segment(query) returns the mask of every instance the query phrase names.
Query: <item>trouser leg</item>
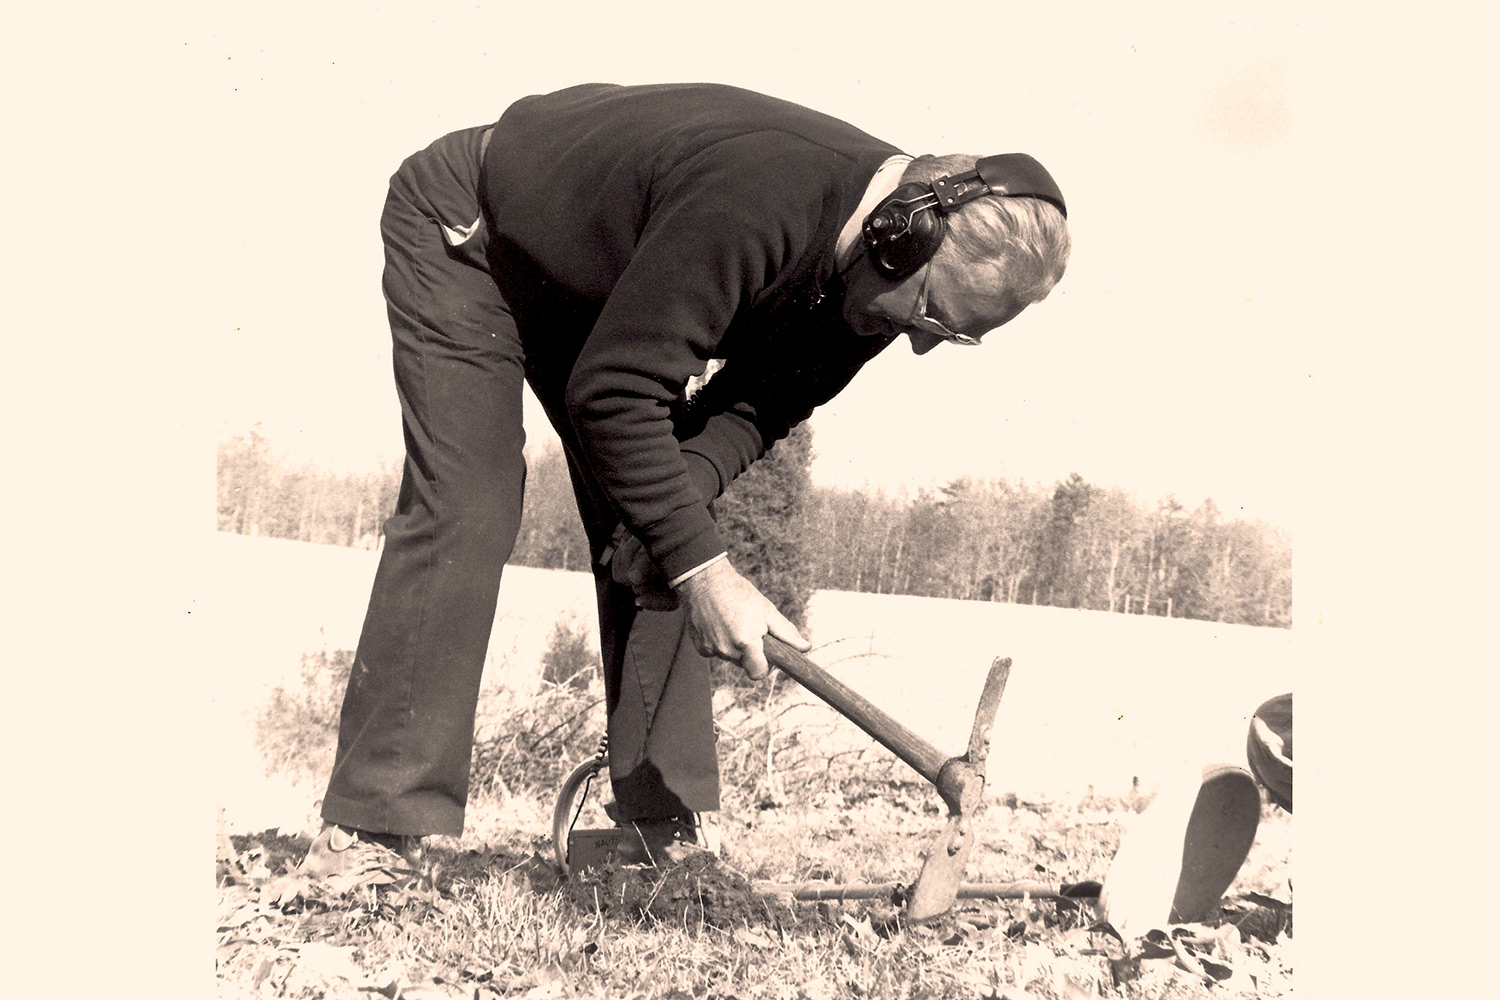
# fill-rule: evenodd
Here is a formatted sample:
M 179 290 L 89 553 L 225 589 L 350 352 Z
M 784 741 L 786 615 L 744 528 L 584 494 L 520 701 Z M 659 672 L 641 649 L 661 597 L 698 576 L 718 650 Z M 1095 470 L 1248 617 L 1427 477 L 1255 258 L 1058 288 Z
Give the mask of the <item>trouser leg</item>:
M 478 692 L 504 563 L 511 553 L 519 524 L 524 481 L 521 350 L 512 318 L 482 263 L 445 240 L 441 224 L 465 225 L 477 215 L 478 129 L 444 138 L 406 162 L 393 178 L 381 224 L 387 254 L 383 282 L 393 339 L 394 366 L 407 452 L 396 513 L 385 525 L 385 542 L 341 715 L 337 757 L 322 809 L 325 820 L 374 832 L 458 835 L 463 829 Z
M 562 439 L 577 500 L 591 549 L 598 603 L 613 792 L 620 819 L 648 819 L 719 809 L 720 789 L 712 706 L 712 683 L 707 659 L 697 652 L 690 633 L 686 608 L 651 610 L 637 608 L 633 589 L 613 582 L 608 565 L 600 564 L 618 521 L 599 484 L 578 459 L 578 448 L 561 401 L 562 383 L 553 384 L 547 372 L 531 372 L 532 385 Z
M 612 788 L 620 819 L 648 819 L 719 809 L 719 778 L 712 710 L 712 685 L 707 659 L 696 651 L 689 629 L 686 609 L 656 610 L 636 608 L 632 589 L 613 583 L 606 566 L 596 573 L 606 687 Z

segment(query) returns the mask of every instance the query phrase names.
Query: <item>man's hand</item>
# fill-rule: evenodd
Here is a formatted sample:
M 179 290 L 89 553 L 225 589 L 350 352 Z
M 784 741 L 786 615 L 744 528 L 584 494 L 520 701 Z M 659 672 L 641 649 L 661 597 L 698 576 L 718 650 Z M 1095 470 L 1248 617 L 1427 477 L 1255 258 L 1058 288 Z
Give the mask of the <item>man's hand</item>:
M 671 610 L 678 607 L 678 599 L 659 567 L 650 557 L 642 544 L 623 525 L 617 527 L 611 541 L 609 562 L 612 578 L 615 583 L 631 588 L 635 593 L 637 607 L 653 610 Z
M 702 654 L 735 662 L 753 679 L 763 679 L 770 671 L 763 647 L 764 636 L 769 633 L 804 653 L 812 647 L 792 623 L 725 559 L 721 559 L 684 581 L 676 588 L 680 597 L 686 601 L 697 647 Z

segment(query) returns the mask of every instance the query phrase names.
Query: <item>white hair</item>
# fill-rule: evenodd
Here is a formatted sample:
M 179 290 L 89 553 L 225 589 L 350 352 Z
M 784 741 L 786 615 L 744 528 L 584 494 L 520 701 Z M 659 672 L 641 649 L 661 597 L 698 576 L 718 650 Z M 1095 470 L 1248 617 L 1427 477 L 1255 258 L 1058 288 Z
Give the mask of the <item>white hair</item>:
M 986 299 L 1005 293 L 1024 306 L 1043 300 L 1063 275 L 1072 246 L 1065 218 L 1054 204 L 1032 197 L 986 197 L 964 204 L 948 215 L 949 233 L 933 259 L 960 294 Z M 938 177 L 971 171 L 980 157 L 967 154 L 936 155 L 916 157 L 903 174 L 902 183 L 929 182 Z

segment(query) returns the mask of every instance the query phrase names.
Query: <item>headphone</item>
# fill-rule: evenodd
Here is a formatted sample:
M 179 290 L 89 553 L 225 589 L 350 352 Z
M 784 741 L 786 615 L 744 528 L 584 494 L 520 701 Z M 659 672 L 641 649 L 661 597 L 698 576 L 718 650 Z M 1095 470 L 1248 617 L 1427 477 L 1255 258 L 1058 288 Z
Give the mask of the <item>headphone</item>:
M 899 186 L 865 218 L 862 228 L 864 244 L 879 273 L 896 282 L 915 273 L 934 256 L 948 232 L 947 213 L 961 205 L 988 194 L 1007 197 L 1029 197 L 1047 201 L 1067 215 L 1064 199 L 1051 174 L 1035 159 L 1027 154 L 1011 153 L 981 158 L 972 171 Z

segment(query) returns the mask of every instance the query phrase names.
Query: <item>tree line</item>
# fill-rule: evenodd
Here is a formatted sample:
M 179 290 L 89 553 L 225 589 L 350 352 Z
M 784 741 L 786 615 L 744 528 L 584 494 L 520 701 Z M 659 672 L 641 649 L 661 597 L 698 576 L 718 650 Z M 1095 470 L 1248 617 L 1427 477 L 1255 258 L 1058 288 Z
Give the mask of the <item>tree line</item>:
M 811 591 L 826 589 L 1055 606 L 1283 627 L 1292 622 L 1292 546 L 1287 534 L 1263 522 L 1226 518 L 1211 499 L 1190 511 L 1170 496 L 1148 505 L 1119 490 L 1088 483 L 1076 473 L 1050 487 L 995 479 L 958 479 L 938 489 L 891 493 L 882 490 L 815 488 L 810 484 L 811 432 L 804 424 L 736 482 L 714 507 L 735 564 L 795 621 L 802 623 Z M 333 474 L 310 464 L 293 465 L 278 457 L 258 429 L 218 443 L 218 528 L 225 531 L 369 548 L 377 547 L 383 522 L 395 508 L 401 468 L 387 466 L 362 474 Z M 561 448 L 555 443 L 530 452 L 523 517 L 512 564 L 586 571 L 589 557 Z
M 401 479 L 400 463 L 382 463 L 376 470 L 338 475 L 308 461 L 294 465 L 276 452 L 258 426 L 245 434 L 222 437 L 217 445 L 217 526 L 219 531 L 370 549 L 378 548 L 385 520 L 395 511 Z M 529 458 L 523 518 L 512 562 L 523 565 L 574 570 L 588 570 L 589 558 L 586 539 L 575 508 L 567 469 L 559 446 L 555 445 Z
M 1148 507 L 1121 490 L 1089 484 L 1076 473 L 1050 487 L 964 478 L 912 497 L 865 490 L 814 490 L 801 522 L 812 544 L 813 588 L 1019 603 L 1285 627 L 1292 622 L 1292 550 L 1289 536 L 1266 523 L 1225 518 L 1210 498 L 1190 512 L 1171 495 Z

